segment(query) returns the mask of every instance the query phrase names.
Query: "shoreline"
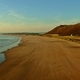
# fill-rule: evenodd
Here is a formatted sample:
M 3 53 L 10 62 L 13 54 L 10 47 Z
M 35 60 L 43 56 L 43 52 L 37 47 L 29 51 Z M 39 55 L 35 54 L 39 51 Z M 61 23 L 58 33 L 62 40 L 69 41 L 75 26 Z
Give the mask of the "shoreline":
M 7 53 L 10 49 L 10 51 L 21 46 L 19 45 L 23 45 L 22 44 L 25 40 L 22 38 L 27 35 L 13 35 L 11 34 L 10 36 L 19 37 L 20 38 L 18 42 L 19 42 L 17 45 L 9 49 L 2 51 L 0 54 L 4 54 L 5 59 L 2 63 L 1 61 L 0 66 L 1 64 L 7 62 L 5 60 L 9 59 L 8 58 Z M 8 36 L 10 35 L 6 35 Z
M 13 43 L 8 45 L 9 46 L 4 46 L 0 51 L 0 53 L 2 57 L 0 58 L 2 58 L 0 62 L 0 66 L 2 63 L 3 62 L 6 60 L 5 53 L 7 51 L 15 47 L 19 46 L 19 45 L 21 42 L 21 37 L 18 37 L 17 38 L 19 38 L 19 40 Z M 5 35 L 1 35 L 4 36 L 12 37 L 13 36 Z M 14 35 L 15 39 L 16 37 L 16 35 L 15 37 Z

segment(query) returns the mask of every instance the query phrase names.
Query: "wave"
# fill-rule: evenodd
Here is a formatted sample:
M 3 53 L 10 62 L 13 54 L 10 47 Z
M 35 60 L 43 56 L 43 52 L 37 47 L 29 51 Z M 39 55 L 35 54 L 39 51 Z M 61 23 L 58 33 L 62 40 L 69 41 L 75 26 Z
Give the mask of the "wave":
M 0 35 L 0 63 L 5 60 L 5 57 L 3 53 L 1 53 L 16 46 L 18 46 L 19 42 L 20 44 L 21 38 L 20 37 L 10 36 Z

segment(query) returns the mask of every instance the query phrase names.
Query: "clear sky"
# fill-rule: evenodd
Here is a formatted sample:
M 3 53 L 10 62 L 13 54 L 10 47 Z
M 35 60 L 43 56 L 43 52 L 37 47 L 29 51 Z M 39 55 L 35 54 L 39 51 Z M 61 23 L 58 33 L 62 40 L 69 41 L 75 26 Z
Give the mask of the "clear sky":
M 64 24 L 72 24 L 79 23 L 80 21 L 80 0 L 0 0 L 0 32 L 46 32 L 50 30 L 59 25 Z

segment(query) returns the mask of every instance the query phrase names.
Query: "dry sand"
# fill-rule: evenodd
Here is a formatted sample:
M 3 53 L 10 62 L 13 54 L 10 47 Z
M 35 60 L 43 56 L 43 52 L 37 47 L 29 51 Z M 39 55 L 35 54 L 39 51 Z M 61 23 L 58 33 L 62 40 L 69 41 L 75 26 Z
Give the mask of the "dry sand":
M 80 44 L 75 43 L 63 40 L 52 38 L 36 36 L 28 36 L 22 35 L 20 36 L 24 39 L 22 39 L 22 45 L 21 43 L 18 47 L 12 48 L 12 49 L 5 52 L 6 58 L 6 60 L 1 64 L 0 65 L 0 80 L 80 80 Z

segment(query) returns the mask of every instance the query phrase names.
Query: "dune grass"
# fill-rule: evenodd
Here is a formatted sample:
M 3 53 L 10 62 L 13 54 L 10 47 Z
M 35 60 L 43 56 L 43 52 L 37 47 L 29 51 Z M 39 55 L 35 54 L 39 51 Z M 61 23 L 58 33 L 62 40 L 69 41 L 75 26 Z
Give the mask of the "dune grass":
M 47 34 L 42 36 L 45 36 L 53 38 L 57 38 L 66 40 L 78 43 L 80 43 L 80 36 L 60 36 L 56 34 Z

